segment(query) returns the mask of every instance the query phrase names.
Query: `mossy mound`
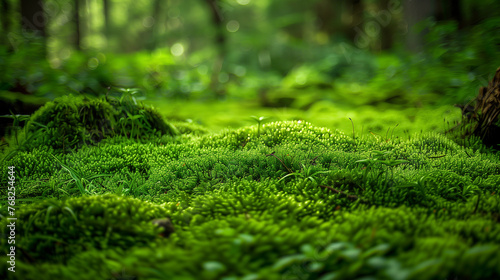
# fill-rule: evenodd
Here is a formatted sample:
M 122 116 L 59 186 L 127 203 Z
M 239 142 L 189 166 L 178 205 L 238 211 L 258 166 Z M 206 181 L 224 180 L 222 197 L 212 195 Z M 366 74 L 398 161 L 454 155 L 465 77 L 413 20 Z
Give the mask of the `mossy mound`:
M 154 279 L 361 279 L 454 279 L 494 279 L 500 277 L 500 270 L 497 264 L 500 259 L 500 196 L 498 155 L 490 151 L 460 146 L 442 135 L 431 133 L 385 138 L 366 134 L 354 135 L 315 126 L 303 121 L 287 121 L 198 135 L 194 134 L 169 142 L 111 141 L 119 137 L 105 139 L 96 146 L 84 146 L 72 153 L 56 153 L 50 147 L 18 152 L 8 161 L 0 162 L 0 167 L 15 166 L 16 196 L 21 202 L 25 199 L 42 198 L 47 200 L 20 206 L 16 213 L 18 220 L 17 272 L 1 275 L 14 279 L 38 279 L 40 273 L 50 279 L 117 279 L 121 278 Z M 169 217 L 176 229 L 168 238 L 161 238 L 151 219 Z M 2 205 L 0 226 L 7 224 L 8 210 Z M 0 257 L 3 272 L 7 266 L 7 256 Z M 5 172 L 0 175 L 0 181 L 9 181 Z M 49 196 L 63 200 L 48 200 Z M 7 196 L 5 188 L 0 195 Z
M 138 104 L 127 99 L 108 101 L 104 98 L 100 99 L 80 96 L 76 97 L 70 95 L 57 98 L 53 101 L 47 103 L 33 114 L 24 131 L 21 148 L 23 151 L 43 146 L 49 147 L 56 151 L 68 151 L 80 148 L 85 145 L 95 145 L 104 139 L 117 136 L 122 136 L 141 141 L 146 141 L 164 135 L 177 136 L 178 132 L 175 127 L 164 121 L 160 114 L 153 109 L 142 104 Z
M 179 133 L 184 135 L 201 136 L 207 134 L 210 132 L 207 128 L 201 125 L 191 122 L 173 122 L 172 125 L 174 125 L 176 129 L 180 132 Z
M 122 197 L 111 195 L 104 195 L 65 199 L 61 201 L 55 200 L 47 200 L 24 207 L 16 213 L 17 219 L 23 221 L 16 230 L 16 234 L 24 237 L 16 242 L 16 246 L 23 249 L 17 257 L 35 263 L 50 261 L 63 262 L 75 255 L 89 249 L 125 249 L 135 246 L 142 246 L 159 240 L 160 229 L 152 223 L 153 218 L 165 218 L 166 212 L 161 206 L 128 197 Z M 6 233 L 8 221 L 2 220 L 2 233 Z

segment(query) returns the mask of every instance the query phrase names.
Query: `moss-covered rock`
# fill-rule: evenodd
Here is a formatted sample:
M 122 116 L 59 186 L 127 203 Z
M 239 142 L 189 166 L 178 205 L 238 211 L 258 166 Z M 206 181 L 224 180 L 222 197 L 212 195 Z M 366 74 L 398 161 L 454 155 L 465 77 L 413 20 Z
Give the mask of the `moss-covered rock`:
M 26 150 L 42 146 L 47 146 L 57 151 L 67 151 L 80 148 L 84 145 L 94 145 L 106 138 L 117 136 L 123 136 L 138 140 L 146 140 L 163 135 L 177 135 L 178 131 L 171 125 L 163 120 L 159 113 L 149 107 L 125 100 L 109 102 L 105 99 L 100 99 L 80 96 L 76 97 L 68 95 L 47 103 L 33 114 L 25 129 L 24 141 L 21 149 Z

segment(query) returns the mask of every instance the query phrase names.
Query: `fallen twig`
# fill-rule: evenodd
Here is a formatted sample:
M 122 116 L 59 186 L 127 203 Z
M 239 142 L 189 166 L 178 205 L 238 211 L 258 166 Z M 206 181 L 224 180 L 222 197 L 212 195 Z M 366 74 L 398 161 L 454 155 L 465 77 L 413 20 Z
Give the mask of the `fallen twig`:
M 325 188 L 338 194 L 342 194 L 344 195 L 351 200 L 354 200 L 361 199 L 357 196 L 348 194 L 340 190 L 335 189 L 329 186 L 320 185 L 319 187 Z
M 273 156 L 278 159 L 287 170 L 290 174 L 294 172 L 293 171 L 285 165 L 283 161 L 274 154 L 275 152 L 272 153 L 265 156 Z

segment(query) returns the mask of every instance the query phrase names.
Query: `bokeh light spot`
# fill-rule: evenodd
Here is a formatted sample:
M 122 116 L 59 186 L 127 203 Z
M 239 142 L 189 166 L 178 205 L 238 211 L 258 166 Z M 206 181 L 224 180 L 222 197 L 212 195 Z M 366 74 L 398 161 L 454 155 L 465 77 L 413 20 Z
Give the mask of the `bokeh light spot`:
M 179 56 L 183 55 L 184 51 L 184 46 L 180 43 L 175 43 L 171 48 L 171 53 L 175 56 Z
M 182 26 L 182 22 L 181 22 L 180 18 L 176 17 L 174 18 L 170 18 L 167 23 L 167 27 L 170 29 L 176 29 Z
M 66 48 L 62 49 L 59 53 L 59 58 L 63 60 L 64 60 L 68 59 L 71 55 L 72 53 L 70 49 L 69 48 Z
M 149 28 L 153 26 L 155 22 L 155 19 L 153 17 L 149 16 L 143 19 L 143 26 Z
M 87 64 L 88 68 L 91 70 L 93 70 L 97 68 L 99 64 L 99 60 L 95 57 L 91 57 L 93 58 L 90 58 Z
M 98 61 L 102 64 L 104 64 L 106 61 L 106 55 L 103 53 L 98 53 L 97 56 Z
M 236 32 L 238 31 L 240 26 L 238 21 L 234 20 L 232 20 L 227 23 L 226 27 L 229 32 Z
M 242 66 L 236 66 L 234 69 L 234 74 L 240 77 L 244 76 L 246 73 L 246 68 Z
M 208 74 L 208 67 L 205 65 L 201 65 L 197 67 L 197 70 L 200 75 L 204 75 Z
M 219 75 L 218 79 L 220 83 L 225 83 L 229 81 L 229 75 L 227 73 L 223 72 L 222 71 Z
M 53 69 L 56 69 L 60 67 L 61 65 L 61 60 L 59 58 L 55 57 L 56 58 L 53 58 L 49 61 L 50 65 Z
M 258 58 L 259 64 L 263 67 L 267 67 L 271 65 L 271 56 L 269 51 L 262 51 L 258 54 Z

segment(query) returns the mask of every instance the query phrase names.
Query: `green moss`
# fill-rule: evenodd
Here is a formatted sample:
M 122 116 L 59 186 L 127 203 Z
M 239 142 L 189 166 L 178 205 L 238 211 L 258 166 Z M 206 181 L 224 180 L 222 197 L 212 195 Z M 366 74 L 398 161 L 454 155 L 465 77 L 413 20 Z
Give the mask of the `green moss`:
M 190 135 L 199 136 L 204 135 L 209 133 L 209 130 L 205 127 L 201 125 L 193 123 L 194 122 L 174 122 L 176 123 L 172 123 L 179 132 L 181 134 L 186 134 Z
M 151 244 L 158 240 L 159 230 L 151 223 L 152 219 L 165 217 L 166 212 L 161 207 L 135 199 L 109 195 L 103 195 L 69 199 L 60 201 L 54 200 L 48 200 L 24 207 L 16 213 L 17 219 L 23 221 L 16 230 L 17 236 L 23 237 L 16 243 L 17 247 L 22 249 L 23 253 L 17 256 L 19 261 L 29 261 L 42 262 L 51 261 L 64 262 L 73 255 L 92 248 L 104 249 L 113 248 L 120 248 L 125 249 L 132 246 Z M 2 220 L 2 233 L 6 234 L 6 220 Z M 8 246 L 5 242 L 2 246 Z
M 327 276 L 348 279 L 370 276 L 386 279 L 441 279 L 461 275 L 474 279 L 499 278 L 500 271 L 492 264 L 499 261 L 500 211 L 498 154 L 463 147 L 437 133 L 414 134 L 408 137 L 389 137 L 346 133 L 316 126 L 303 121 L 281 121 L 221 131 L 217 133 L 202 133 L 203 129 L 195 125 L 179 124 L 177 129 L 186 134 L 175 139 L 157 135 L 144 143 L 125 135 L 106 138 L 94 145 L 85 145 L 71 153 L 60 153 L 48 145 L 19 152 L 0 164 L 2 168 L 12 165 L 16 166 L 16 197 L 46 200 L 21 206 L 16 213 L 19 222 L 19 273 L 10 278 L 33 279 L 40 273 L 55 279 L 108 279 L 128 275 L 142 279 L 168 278 L 177 279 L 279 279 L 290 276 L 311 279 Z M 177 231 L 167 239 L 160 237 L 150 220 L 169 216 Z M 80 197 L 74 178 L 62 165 L 77 172 L 88 191 L 97 195 Z M 3 205 L 0 209 L 4 226 L 9 213 Z M 8 181 L 6 174 L 1 173 L 1 181 Z M 6 268 L 5 256 L 0 258 Z M 47 200 L 51 196 L 60 200 Z
M 171 125 L 165 122 L 161 116 L 152 108 L 142 105 L 137 105 L 127 100 L 123 101 L 108 102 L 104 99 L 89 98 L 81 96 L 76 97 L 70 95 L 57 98 L 53 101 L 47 103 L 33 114 L 24 131 L 24 136 L 20 150 L 30 150 L 36 147 L 46 146 L 58 151 L 68 151 L 80 148 L 85 145 L 95 145 L 104 139 L 117 136 L 124 136 L 131 139 L 146 140 L 163 135 L 177 135 L 178 131 Z

